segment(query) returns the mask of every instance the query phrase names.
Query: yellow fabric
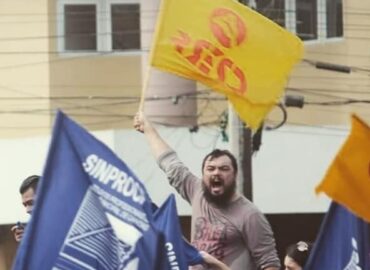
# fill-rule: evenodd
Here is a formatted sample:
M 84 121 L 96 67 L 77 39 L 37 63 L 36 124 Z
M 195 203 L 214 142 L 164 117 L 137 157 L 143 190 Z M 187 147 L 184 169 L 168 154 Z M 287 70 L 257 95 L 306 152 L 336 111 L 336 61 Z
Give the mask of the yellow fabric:
M 316 188 L 316 193 L 320 192 L 324 192 L 335 201 L 345 206 L 359 216 L 370 223 L 370 127 L 367 125 L 356 116 L 352 116 L 352 129 L 350 134 L 329 168 L 323 180 Z
M 303 44 L 297 37 L 263 16 L 249 8 L 233 0 L 163 0 L 156 31 L 156 35 L 151 57 L 151 65 L 186 78 L 196 80 L 206 85 L 212 89 L 226 95 L 234 106 L 241 119 L 254 129 L 258 128 L 265 116 L 278 101 L 284 90 L 288 75 L 294 64 L 303 56 Z

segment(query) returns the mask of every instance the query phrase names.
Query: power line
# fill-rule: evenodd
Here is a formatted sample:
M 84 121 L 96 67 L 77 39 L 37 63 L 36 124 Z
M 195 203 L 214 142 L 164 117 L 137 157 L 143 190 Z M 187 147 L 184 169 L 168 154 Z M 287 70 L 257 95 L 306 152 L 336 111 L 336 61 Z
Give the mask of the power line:
M 18 12 L 0 12 L 0 17 L 24 17 L 47 16 L 58 16 L 66 14 L 63 12 L 51 12 L 26 12 L 22 13 Z M 344 9 L 343 14 L 357 15 L 364 16 L 370 16 L 370 9 L 363 8 L 365 9 L 358 10 Z M 143 9 L 139 12 L 131 11 L 117 11 L 117 13 L 124 14 L 140 13 L 143 14 L 157 14 L 160 10 L 157 8 L 153 8 L 149 9 Z M 281 8 L 275 7 L 270 8 L 265 8 L 257 9 L 257 12 L 261 11 L 261 10 L 269 12 L 273 11 L 281 12 L 281 14 L 286 13 L 293 12 L 297 12 L 292 9 Z M 74 11 L 69 13 L 78 14 L 90 15 L 99 14 L 106 14 L 110 12 L 106 11 L 102 11 L 98 9 L 98 10 L 94 12 L 88 11 Z M 324 12 L 315 12 L 315 14 L 327 14 Z M 95 5 L 93 2 L 91 5 Z M 117 3 L 120 4 L 125 4 L 123 3 Z M 137 3 L 131 3 L 134 4 L 139 4 Z
M 140 101 L 140 97 L 139 96 L 135 97 L 129 96 L 95 96 L 91 95 L 93 96 L 68 96 L 48 97 L 0 97 L 0 100 L 77 100 L 84 99 L 86 100 L 109 99 L 107 100 L 114 99 L 114 100 L 121 99 L 136 101 Z
M 276 129 L 278 130 L 273 130 L 273 132 L 285 133 L 294 134 L 307 135 L 320 136 L 337 137 L 345 137 L 346 133 L 342 134 L 333 133 L 318 131 L 304 131 L 294 130 L 288 129 L 290 130 L 280 129 Z M 311 127 L 314 128 L 314 126 Z M 289 124 L 288 122 L 287 124 Z M 297 126 L 299 126 L 298 124 Z
M 50 126 L 1 126 L 0 124 L 0 129 L 11 130 L 25 130 L 46 129 L 50 129 Z M 85 126 L 97 126 L 102 125 L 106 126 L 106 125 L 115 123 L 120 122 L 123 120 L 121 119 L 115 119 L 117 120 L 112 120 L 108 121 L 104 120 L 105 121 L 98 121 L 86 122 L 82 124 Z M 72 117 L 75 115 L 71 114 L 67 114 Z
M 94 37 L 107 36 L 109 37 L 113 35 L 136 34 L 150 33 L 154 33 L 155 29 L 153 28 L 147 29 L 130 29 L 117 31 L 107 32 L 87 32 L 73 33 L 73 37 Z M 52 35 L 30 36 L 22 36 L 8 37 L 4 37 L 0 38 L 0 42 L 22 41 L 29 40 L 45 40 L 62 39 L 66 37 L 71 37 L 72 34 L 60 34 L 58 35 Z M 359 28 L 357 29 L 353 29 L 356 30 L 364 30 L 363 28 Z M 325 27 L 322 27 L 322 29 L 327 29 L 326 25 Z M 320 27 L 318 27 L 318 30 L 320 30 Z M 332 37 L 335 38 L 339 38 L 337 37 Z M 370 27 L 370 23 L 368 26 Z M 297 33 L 298 35 L 301 33 Z
M 58 62 L 72 61 L 80 59 L 89 58 L 95 58 L 101 56 L 109 55 L 114 54 L 113 50 L 112 52 L 94 52 L 94 54 L 83 54 L 80 51 L 78 55 L 61 58 L 52 59 L 47 61 L 41 61 L 24 63 L 11 65 L 4 66 L 0 66 L 0 70 L 4 70 L 17 68 L 33 66 L 46 64 Z
M 315 107 L 315 112 L 322 112 L 334 114 L 342 114 L 349 115 L 353 113 L 355 112 L 352 110 L 346 110 L 330 109 L 336 107 L 332 107 L 318 106 L 320 107 Z M 370 116 L 370 113 L 361 113 L 362 116 Z
M 132 103 L 136 103 L 140 101 L 140 96 L 98 96 L 90 95 L 88 96 L 69 96 L 47 97 L 36 96 L 16 97 L 0 97 L 0 101 L 3 100 L 25 101 L 42 100 L 62 100 L 60 101 L 69 100 L 84 100 L 88 101 L 101 100 L 122 100 L 118 102 L 112 103 L 95 104 L 95 106 L 114 105 L 128 104 Z M 287 87 L 286 90 L 296 92 L 303 93 L 307 93 L 311 95 L 331 98 L 342 99 L 346 102 L 350 101 L 350 103 L 367 103 L 367 100 L 355 99 L 340 95 L 333 95 L 333 93 L 345 93 L 353 95 L 354 94 L 370 94 L 370 91 L 344 91 L 319 88 L 321 89 Z M 150 102 L 154 101 L 167 100 L 176 100 L 184 98 L 189 99 L 206 100 L 215 101 L 219 100 L 221 101 L 226 100 L 226 97 L 221 95 L 211 95 L 215 93 L 211 89 L 207 89 L 202 91 L 191 92 L 174 95 L 159 96 L 151 97 L 146 97 L 144 101 Z M 14 91 L 17 93 L 27 94 L 27 92 L 21 91 Z M 5 88 L 9 91 L 12 91 L 12 88 Z M 162 86 L 161 88 L 166 87 Z
M 344 53 L 328 52 L 324 52 L 310 51 L 309 54 L 330 55 L 338 56 L 349 57 L 357 57 L 366 58 L 366 57 L 370 58 L 370 54 L 360 54 Z
M 347 97 L 329 94 L 326 93 L 334 93 L 351 94 L 351 95 L 355 94 L 359 94 L 363 95 L 364 94 L 369 94 L 370 96 L 370 91 L 343 91 L 339 90 L 323 89 L 318 89 L 300 88 L 295 88 L 289 87 L 285 89 L 288 91 L 293 91 L 297 92 L 313 94 L 313 95 L 320 96 L 339 98 L 346 99 Z
M 130 30 L 126 30 L 107 32 L 89 32 L 73 33 L 73 38 L 74 37 L 92 37 L 107 36 L 109 37 L 114 35 L 133 34 L 152 33 L 154 32 L 154 28 L 152 29 L 148 29 L 144 30 L 140 29 Z M 72 36 L 72 34 L 62 34 L 60 35 L 38 36 L 23 36 L 0 38 L 0 42 L 16 41 L 35 40 L 47 40 L 60 39 Z
M 365 72 L 370 74 L 370 68 L 368 68 L 353 66 L 342 65 L 333 63 L 319 61 L 308 59 L 303 59 L 303 62 L 307 63 L 314 67 L 319 69 L 323 69 L 331 71 L 339 72 L 343 73 L 360 72 Z
M 335 76 L 333 72 L 332 74 L 333 76 L 322 76 L 322 72 L 321 74 L 313 75 L 292 75 L 292 78 L 296 78 L 312 80 L 312 79 L 316 80 L 329 81 L 335 80 L 334 81 L 342 80 L 351 81 L 353 80 L 357 82 L 358 81 L 369 81 L 369 78 L 365 77 L 358 77 L 350 76 L 346 75 L 341 77 L 342 76 Z M 357 85 L 360 86 L 367 86 L 369 85 L 359 84 Z M 310 68 L 312 67 L 308 67 L 306 68 Z M 342 83 L 341 83 L 342 85 L 344 84 Z
M 126 83 L 120 84 L 101 85 L 95 84 L 54 84 L 36 85 L 32 84 L 18 85 L 24 89 L 42 89 L 46 88 L 59 89 L 65 89 L 72 88 L 69 90 L 82 89 L 85 91 L 91 90 L 95 91 L 99 89 L 104 89 L 106 93 L 108 90 L 119 89 L 123 89 L 127 90 L 132 89 L 137 90 L 143 86 L 139 83 L 136 84 Z M 329 88 L 322 87 L 318 88 L 294 87 L 287 87 L 286 90 L 296 91 L 337 93 L 350 94 L 370 94 L 370 85 L 368 84 L 357 84 L 342 82 L 340 82 L 341 87 L 345 85 L 359 87 L 365 87 L 369 90 L 348 90 L 329 87 Z M 85 95 L 81 96 L 64 94 L 63 96 L 54 96 L 20 97 L 8 96 L 10 97 L 2 96 L 0 99 L 16 99 L 51 99 L 49 100 L 58 99 L 112 99 L 119 98 L 128 99 L 135 99 L 140 97 L 134 96 L 110 95 L 112 96 L 106 95 L 102 96 L 98 95 Z M 292 78 L 304 79 L 317 81 L 322 80 L 333 85 L 333 81 L 343 80 L 370 81 L 368 78 L 352 78 L 333 76 L 334 77 L 311 76 L 294 76 L 293 74 Z M 171 90 L 174 86 L 167 83 L 151 83 L 151 89 L 166 89 Z M 196 96 L 212 93 L 216 93 L 209 88 L 207 90 L 203 91 L 198 90 Z M 10 89 L 5 86 L 0 86 L 0 91 L 3 87 L 6 91 L 11 91 L 11 87 Z M 187 95 L 192 95 L 192 93 L 188 93 Z
M 330 106 L 339 106 L 343 105 L 354 104 L 363 103 L 370 104 L 370 100 L 359 100 L 347 99 L 349 100 L 339 101 L 327 101 L 319 102 L 305 101 L 305 105 L 313 105 Z

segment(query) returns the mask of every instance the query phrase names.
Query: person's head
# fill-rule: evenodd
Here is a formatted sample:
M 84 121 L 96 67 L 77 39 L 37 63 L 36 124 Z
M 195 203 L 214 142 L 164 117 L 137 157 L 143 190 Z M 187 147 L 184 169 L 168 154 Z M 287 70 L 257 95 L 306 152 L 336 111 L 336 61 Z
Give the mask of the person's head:
M 286 257 L 285 255 L 284 262 L 285 270 L 302 270 L 309 256 L 310 252 L 312 248 L 312 243 L 303 241 L 298 241 L 300 242 L 291 245 L 287 248 Z
M 19 190 L 22 198 L 22 203 L 26 209 L 26 213 L 31 214 L 33 208 L 37 186 L 38 182 L 39 182 L 40 176 L 34 175 L 27 177 L 22 183 Z
M 238 169 L 237 162 L 235 158 L 229 151 L 225 150 L 215 149 L 211 153 L 207 154 L 203 160 L 202 165 L 202 171 L 203 179 L 202 183 L 204 194 L 207 200 L 219 205 L 226 203 L 231 199 L 235 192 L 236 186 L 236 178 Z

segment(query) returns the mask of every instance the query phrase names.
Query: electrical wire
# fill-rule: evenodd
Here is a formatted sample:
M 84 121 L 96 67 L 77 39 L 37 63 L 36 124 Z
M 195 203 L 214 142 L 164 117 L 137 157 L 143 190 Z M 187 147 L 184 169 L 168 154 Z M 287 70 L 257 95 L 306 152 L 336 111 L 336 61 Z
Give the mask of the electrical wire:
M 81 100 L 92 101 L 96 99 L 101 100 L 113 100 L 122 99 L 119 101 L 106 103 L 98 103 L 86 105 L 77 105 L 74 103 L 69 103 L 73 107 L 65 107 L 65 109 L 81 109 L 101 107 L 108 107 L 132 104 L 137 104 L 141 97 L 129 97 L 125 96 L 119 97 L 115 96 L 109 97 L 110 96 L 105 97 L 101 96 L 97 97 L 91 96 L 67 97 L 49 98 L 32 96 L 34 97 L 25 97 L 15 98 L 5 97 L 4 100 L 58 100 L 63 102 L 66 100 Z M 324 105 L 333 106 L 360 103 L 369 103 L 369 99 L 357 99 L 325 93 L 320 93 L 325 89 L 310 89 L 288 88 L 286 90 L 301 93 L 308 93 L 313 96 L 333 98 L 341 100 L 334 100 L 321 102 L 305 101 L 305 104 L 310 105 Z M 148 97 L 144 100 L 151 102 L 168 100 L 172 100 L 181 98 L 201 100 L 205 100 L 208 102 L 204 109 L 209 108 L 209 101 L 223 101 L 227 98 L 223 96 L 211 96 L 211 90 L 208 90 L 208 92 L 204 91 L 200 92 L 188 93 L 158 97 Z M 30 110 L 18 110 L 11 111 L 0 111 L 0 113 L 30 113 Z M 214 107 L 212 110 L 216 113 L 218 110 Z
M 354 111 L 352 110 L 346 110 L 340 109 L 342 110 L 334 109 L 329 109 L 334 107 L 332 107 L 318 106 L 320 107 L 315 107 L 315 112 L 320 112 L 336 114 L 342 114 L 349 115 L 354 113 Z M 367 117 L 370 117 L 370 113 L 363 113 L 362 111 L 361 116 Z
M 348 66 L 332 63 L 319 61 L 308 59 L 303 59 L 302 61 L 309 64 L 314 67 L 317 68 L 340 72 L 344 73 L 357 72 L 365 72 L 370 74 L 370 68 L 359 67 L 353 66 Z
M 347 135 L 346 133 L 342 134 L 338 134 L 325 132 L 315 131 L 306 131 L 292 130 L 279 129 L 274 131 L 275 132 L 292 134 L 306 135 L 317 136 L 337 137 L 344 137 Z M 319 128 L 317 125 L 316 128 Z
M 284 104 L 280 103 L 277 105 L 280 110 L 282 111 L 283 115 L 281 122 L 280 121 L 277 125 L 273 126 L 267 126 L 266 124 L 265 129 L 269 131 L 274 130 L 275 130 L 281 127 L 286 123 L 288 116 L 286 109 L 283 105 Z
M 330 91 L 326 91 L 323 89 L 306 89 L 292 88 L 288 87 L 287 90 L 288 92 L 293 91 L 291 92 L 306 93 L 316 96 L 325 97 L 341 99 L 348 99 L 348 97 L 340 96 L 326 93 L 345 93 L 353 95 L 354 94 L 359 94 L 363 95 L 364 94 L 369 94 L 370 96 L 370 92 L 364 92 L 362 91 L 358 93 L 359 92 L 355 92 L 353 93 L 350 91 L 346 92 Z
M 362 103 L 370 104 L 370 100 L 346 100 L 344 101 L 333 101 L 319 102 L 315 102 L 305 101 L 304 105 L 313 105 L 330 106 L 338 106 L 351 104 Z
M 18 12 L 0 12 L 0 17 L 24 17 L 47 16 L 51 16 L 64 15 L 64 12 L 51 12 L 25 12 L 24 13 Z M 366 16 L 370 16 L 370 9 L 366 9 L 356 10 L 347 9 L 343 11 L 343 14 L 353 15 Z M 285 12 L 290 13 L 288 12 L 294 13 L 294 10 L 288 10 L 282 6 L 281 8 L 273 7 L 275 8 L 262 8 L 262 10 L 269 12 L 273 11 L 274 12 Z M 108 12 L 99 10 L 94 12 L 82 11 L 74 11 L 70 13 L 77 14 L 93 15 L 96 14 L 105 14 Z M 156 14 L 159 12 L 159 8 L 152 8 L 148 9 L 142 8 L 140 12 L 142 14 Z M 117 11 L 117 13 L 124 14 L 129 14 L 136 13 L 133 11 Z M 317 13 L 325 14 L 325 12 L 319 12 Z M 132 3 L 133 4 L 137 4 L 140 2 Z M 122 4 L 126 4 L 123 1 Z M 259 8 L 262 6 L 256 6 Z M 95 3 L 90 3 L 93 5 Z M 261 9 L 256 10 L 260 11 Z

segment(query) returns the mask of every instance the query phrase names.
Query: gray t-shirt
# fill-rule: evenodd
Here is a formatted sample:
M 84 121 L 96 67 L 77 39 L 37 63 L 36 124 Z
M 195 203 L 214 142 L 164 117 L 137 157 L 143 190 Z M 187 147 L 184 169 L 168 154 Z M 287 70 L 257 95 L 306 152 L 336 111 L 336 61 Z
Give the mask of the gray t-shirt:
M 254 204 L 241 195 L 236 200 L 221 208 L 207 201 L 203 195 L 201 180 L 191 173 L 187 167 L 179 160 L 175 152 L 169 151 L 160 156 L 158 160 L 159 167 L 166 173 L 170 183 L 178 192 L 182 197 L 190 203 L 192 207 L 191 240 L 193 245 L 200 250 L 204 250 L 225 263 L 233 270 L 252 270 L 263 269 L 269 266 L 274 266 L 280 269 L 280 263 L 275 246 L 275 242 L 271 228 L 267 220 Z M 191 269 L 208 269 L 202 266 L 198 266 Z

